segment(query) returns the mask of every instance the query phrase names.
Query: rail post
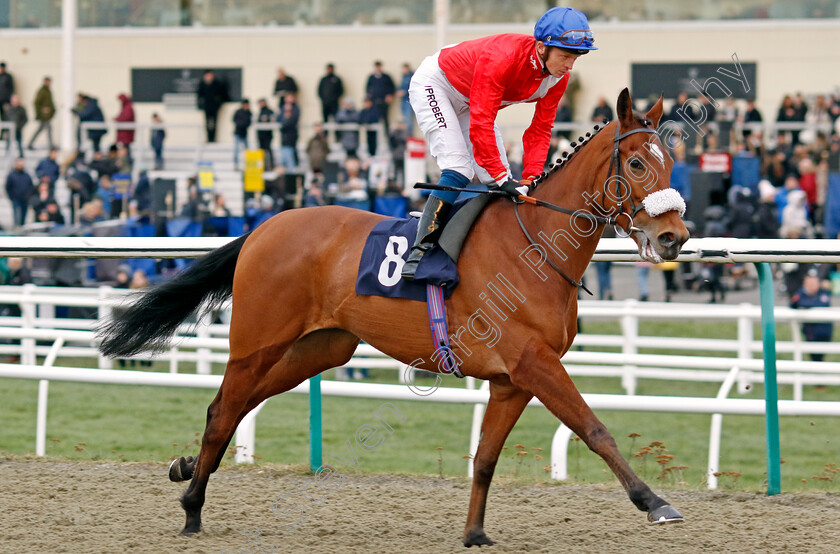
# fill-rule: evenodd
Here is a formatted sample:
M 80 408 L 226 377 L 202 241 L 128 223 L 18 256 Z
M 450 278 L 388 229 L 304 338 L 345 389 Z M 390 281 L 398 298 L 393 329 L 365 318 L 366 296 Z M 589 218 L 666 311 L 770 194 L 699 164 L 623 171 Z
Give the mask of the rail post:
M 311 471 L 315 472 L 322 464 L 322 419 L 321 396 L 321 375 L 319 374 L 309 379 L 310 435 L 310 465 Z
M 763 349 L 764 359 L 765 420 L 767 451 L 767 496 L 781 494 L 781 474 L 778 402 L 778 391 L 777 386 L 774 305 L 774 290 L 771 267 L 767 262 L 756 262 L 756 267 L 758 272 L 760 293 Z
M 638 316 L 633 313 L 639 302 L 634 299 L 626 299 L 623 304 L 623 312 L 621 318 L 622 335 L 623 335 L 622 353 L 631 356 L 638 353 L 637 347 L 638 331 Z M 622 386 L 626 391 L 627 395 L 634 396 L 636 392 L 637 379 L 635 374 L 636 366 L 629 365 L 625 365 L 623 369 L 622 380 Z

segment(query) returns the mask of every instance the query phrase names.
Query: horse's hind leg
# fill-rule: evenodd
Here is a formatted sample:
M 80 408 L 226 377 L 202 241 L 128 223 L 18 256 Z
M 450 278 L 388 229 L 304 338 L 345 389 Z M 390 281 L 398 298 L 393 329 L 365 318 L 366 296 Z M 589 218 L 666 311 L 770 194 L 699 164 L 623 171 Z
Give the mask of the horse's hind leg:
M 468 547 L 495 544 L 487 536 L 483 528 L 485 509 L 488 492 L 497 461 L 505 441 L 522 412 L 532 397 L 530 393 L 514 387 L 508 382 L 502 384 L 490 383 L 490 399 L 487 405 L 481 429 L 481 437 L 473 464 L 474 474 L 468 516 L 463 539 L 464 545 Z
M 300 339 L 285 351 L 277 350 L 282 356 L 268 357 L 259 353 L 248 358 L 230 361 L 220 390 L 208 409 L 208 418 L 198 457 L 193 463 L 183 459 L 177 462 L 182 479 L 192 479 L 180 501 L 186 513 L 186 523 L 181 535 L 192 535 L 201 529 L 201 512 L 205 499 L 205 493 L 210 474 L 217 469 L 239 422 L 251 410 L 264 400 L 293 388 L 305 380 L 327 369 L 344 364 L 352 355 L 358 343 L 358 338 L 342 330 L 328 329 L 313 332 Z
M 510 378 L 515 385 L 531 392 L 556 416 L 585 442 L 589 448 L 604 460 L 616 476 L 637 508 L 648 513 L 648 520 L 653 523 L 662 523 L 684 521 L 679 512 L 658 496 L 634 473 L 629 464 L 620 453 L 614 439 L 585 402 L 557 357 L 556 353 L 548 347 L 527 345 L 523 355 Z

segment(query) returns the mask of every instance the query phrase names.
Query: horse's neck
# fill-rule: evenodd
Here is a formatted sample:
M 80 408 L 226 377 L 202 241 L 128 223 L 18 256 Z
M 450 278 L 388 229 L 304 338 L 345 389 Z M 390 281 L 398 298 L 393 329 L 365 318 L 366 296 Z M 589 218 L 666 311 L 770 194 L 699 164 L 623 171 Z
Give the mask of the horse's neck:
M 603 225 L 582 217 L 573 218 L 546 208 L 539 208 L 532 211 L 530 225 L 542 231 L 542 236 L 552 237 L 554 244 L 567 258 L 562 261 L 561 268 L 569 268 L 570 276 L 578 280 L 591 259 L 603 230 Z M 585 171 L 586 161 L 580 158 L 575 165 L 569 165 L 550 175 L 536 190 L 535 197 L 572 211 L 577 211 L 594 215 L 603 216 L 602 195 L 597 184 L 599 171 Z

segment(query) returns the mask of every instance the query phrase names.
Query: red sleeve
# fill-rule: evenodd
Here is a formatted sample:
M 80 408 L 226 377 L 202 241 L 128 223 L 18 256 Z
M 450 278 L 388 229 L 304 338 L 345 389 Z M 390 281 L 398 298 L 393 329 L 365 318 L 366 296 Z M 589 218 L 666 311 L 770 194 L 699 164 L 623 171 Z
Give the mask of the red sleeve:
M 485 169 L 494 180 L 498 180 L 505 176 L 507 172 L 501 158 L 496 141 L 494 126 L 496 116 L 500 108 L 507 78 L 507 72 L 512 65 L 511 61 L 495 52 L 488 51 L 480 56 L 476 63 L 477 70 L 472 83 L 470 101 L 470 140 L 473 146 L 474 159 L 479 166 Z
M 523 172 L 522 177 L 528 179 L 541 174 L 545 165 L 551 138 L 551 132 L 556 114 L 558 104 L 566 89 L 569 78 L 567 73 L 558 83 L 551 88 L 545 96 L 536 102 L 535 111 L 531 124 L 523 134 Z

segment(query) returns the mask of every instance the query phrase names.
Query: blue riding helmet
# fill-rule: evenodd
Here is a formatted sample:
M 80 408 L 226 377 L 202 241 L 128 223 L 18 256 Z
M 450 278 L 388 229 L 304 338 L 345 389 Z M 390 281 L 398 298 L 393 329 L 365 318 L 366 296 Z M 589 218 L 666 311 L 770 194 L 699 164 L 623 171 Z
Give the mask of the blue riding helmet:
M 587 19 L 583 13 L 572 8 L 564 7 L 554 7 L 547 11 L 537 22 L 534 29 L 534 38 L 548 46 L 554 46 L 580 54 L 584 54 L 591 50 L 598 50 L 594 45 L 594 38 Z

